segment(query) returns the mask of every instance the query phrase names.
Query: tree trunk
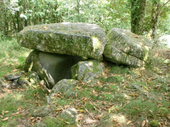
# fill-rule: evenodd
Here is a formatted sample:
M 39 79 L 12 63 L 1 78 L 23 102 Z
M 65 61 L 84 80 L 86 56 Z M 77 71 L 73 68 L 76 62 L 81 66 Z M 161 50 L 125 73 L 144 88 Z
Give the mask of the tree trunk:
M 4 16 L 4 34 L 7 35 L 8 35 L 8 26 L 7 17 L 7 13 L 5 9 Z
M 139 35 L 143 33 L 143 21 L 145 14 L 145 12 L 146 0 L 131 0 L 131 32 L 136 33 L 134 34 L 139 34 Z
M 19 22 L 20 15 L 18 10 L 16 13 L 17 24 L 16 22 L 17 26 L 18 33 L 20 30 L 20 20 Z
M 160 0 L 154 0 L 152 4 L 152 8 L 151 19 L 151 32 L 152 30 L 151 34 L 151 38 L 154 39 L 155 39 L 156 33 L 156 29 L 158 20 L 160 5 Z
M 77 0 L 77 10 L 76 8 L 78 15 L 78 21 L 80 21 L 80 16 L 79 18 L 80 10 L 80 0 Z

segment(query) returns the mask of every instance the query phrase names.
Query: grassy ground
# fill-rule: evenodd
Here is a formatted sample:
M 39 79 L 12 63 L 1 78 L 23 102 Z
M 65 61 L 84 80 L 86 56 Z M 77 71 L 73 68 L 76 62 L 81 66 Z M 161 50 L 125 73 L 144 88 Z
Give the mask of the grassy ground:
M 68 99 L 61 95 L 58 96 L 55 103 L 49 105 L 52 110 L 51 116 L 41 117 L 33 117 L 30 112 L 33 109 L 39 106 L 46 105 L 46 97 L 47 95 L 39 85 L 27 89 L 21 88 L 11 90 L 7 89 L 3 90 L 6 92 L 0 92 L 0 127 L 9 127 L 14 126 L 18 127 L 23 126 L 31 126 L 38 122 L 42 121 L 49 127 L 66 127 L 64 126 L 72 127 L 76 126 L 87 127 L 99 126 L 100 127 L 150 127 L 170 127 L 170 63 L 167 61 L 170 60 L 170 49 L 153 49 L 153 51 L 147 63 L 145 68 L 132 68 L 110 64 L 105 64 L 105 72 L 99 77 L 100 81 L 93 85 L 85 84 L 82 82 L 75 87 L 78 91 L 76 97 Z M 16 40 L 12 38 L 6 38 L 0 40 L 0 77 L 2 77 L 6 74 L 21 69 L 24 60 L 30 51 L 17 45 Z M 79 117 L 77 125 L 71 125 L 69 122 L 65 121 L 59 117 L 60 112 L 67 107 L 74 107 L 78 111 Z
M 0 66 L 1 70 L 0 73 L 0 77 L 7 73 L 12 71 L 16 71 L 16 68 L 20 67 L 20 64 L 21 66 L 23 62 L 27 55 L 28 57 L 29 53 L 32 50 L 29 50 L 25 48 L 20 47 L 17 43 L 16 39 L 8 37 L 3 37 L 5 38 L 0 38 Z

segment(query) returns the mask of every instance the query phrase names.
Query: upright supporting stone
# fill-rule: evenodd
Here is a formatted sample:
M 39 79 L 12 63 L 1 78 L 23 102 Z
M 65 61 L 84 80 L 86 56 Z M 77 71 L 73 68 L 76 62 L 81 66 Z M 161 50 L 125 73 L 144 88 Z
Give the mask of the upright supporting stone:
M 71 67 L 78 62 L 78 61 L 82 59 L 80 57 L 65 55 L 54 54 L 42 52 L 35 50 L 34 51 L 30 53 L 30 54 L 26 60 L 24 66 L 24 70 L 27 71 L 36 71 L 41 79 L 45 80 L 46 83 L 48 88 L 53 88 L 53 87 L 59 80 L 64 79 L 71 79 Z

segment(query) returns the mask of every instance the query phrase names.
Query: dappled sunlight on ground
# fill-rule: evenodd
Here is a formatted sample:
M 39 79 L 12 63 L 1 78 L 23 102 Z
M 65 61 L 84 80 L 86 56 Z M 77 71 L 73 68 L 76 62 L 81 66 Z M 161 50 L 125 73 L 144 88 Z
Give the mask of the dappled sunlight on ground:
M 121 125 L 125 125 L 127 122 L 127 120 L 124 115 L 118 114 L 115 114 L 111 115 L 111 118 L 109 118 L 116 122 L 120 124 Z
M 98 77 L 95 79 L 100 79 L 93 84 L 81 82 L 75 87 L 76 91 L 76 97 L 70 98 L 66 98 L 64 95 L 60 94 L 56 97 L 56 102 L 48 105 L 50 105 L 53 111 L 50 115 L 56 118 L 59 118 L 59 114 L 67 107 L 74 107 L 77 111 L 79 116 L 76 124 L 82 127 L 90 127 L 94 126 L 105 127 L 124 127 L 129 126 L 127 127 L 149 126 L 149 122 L 153 120 L 158 121 L 160 125 L 164 124 L 168 127 L 170 124 L 165 122 L 170 120 L 170 112 L 168 109 L 170 104 L 169 102 L 170 98 L 169 94 L 170 86 L 170 62 L 166 62 L 170 59 L 170 52 L 167 48 L 165 49 L 154 49 L 151 56 L 147 61 L 148 63 L 146 67 L 139 68 L 135 68 L 109 63 L 103 63 L 105 66 L 105 71 Z M 38 121 L 31 122 L 35 119 L 38 118 L 44 121 L 46 117 L 35 117 L 31 116 L 29 110 L 36 107 L 46 104 L 46 94 L 43 89 L 38 84 L 27 89 L 22 88 L 14 89 L 0 89 L 0 125 L 5 125 L 5 123 L 10 123 L 12 120 L 16 120 L 16 125 L 23 123 L 23 125 L 30 124 L 34 124 Z M 13 51 L 7 50 L 9 51 L 0 55 L 0 76 L 4 75 L 7 73 L 17 71 L 16 65 L 22 65 L 24 60 L 29 54 L 31 50 L 24 49 L 14 50 Z M 65 123 L 63 125 L 70 124 L 61 118 L 57 121 Z M 90 63 L 86 66 L 90 68 L 94 65 Z M 19 122 L 18 118 L 21 119 Z M 2 120 L 4 123 L 1 123 Z
M 165 45 L 169 48 L 170 48 L 170 35 L 165 35 L 159 38 L 159 39 L 161 43 Z

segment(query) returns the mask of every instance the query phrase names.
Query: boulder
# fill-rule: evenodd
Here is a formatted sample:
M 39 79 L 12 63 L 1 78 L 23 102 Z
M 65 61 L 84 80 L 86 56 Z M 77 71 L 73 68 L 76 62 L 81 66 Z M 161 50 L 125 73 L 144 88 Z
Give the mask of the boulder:
M 53 87 L 59 80 L 64 79 L 70 79 L 71 77 L 71 67 L 78 62 L 81 58 L 74 56 L 65 55 L 55 54 L 47 53 L 36 50 L 35 50 L 30 53 L 30 54 L 27 58 L 24 65 L 24 69 L 26 72 L 29 71 L 34 71 L 38 73 L 39 77 L 45 81 L 47 85 L 47 88 L 53 88 Z
M 56 98 L 58 94 L 60 94 L 64 96 L 65 96 L 65 98 L 73 97 L 76 96 L 76 90 L 72 90 L 77 86 L 75 85 L 79 82 L 73 79 L 64 79 L 60 81 L 52 88 L 51 94 L 48 96 L 47 97 L 47 102 L 50 103 L 54 100 L 55 102 L 55 96 Z
M 144 61 L 148 60 L 147 59 L 149 50 L 152 46 L 152 44 L 145 38 L 141 36 L 139 36 L 131 32 L 124 30 L 116 28 L 114 28 L 110 30 L 107 36 L 108 43 L 105 45 L 104 54 L 105 58 L 110 61 L 114 63 L 122 64 L 126 65 L 135 66 L 140 67 L 138 66 L 143 66 Z
M 56 23 L 54 24 L 47 24 L 41 25 L 29 26 L 25 28 L 19 33 L 17 38 L 20 45 L 27 48 L 34 49 L 45 52 L 61 54 L 74 55 L 80 56 L 86 58 L 102 59 L 102 55 L 104 50 L 104 48 L 106 41 L 105 37 L 105 33 L 102 28 L 94 24 L 80 23 Z
M 96 60 L 91 60 L 87 61 L 81 61 L 74 65 L 71 69 L 72 74 L 72 78 L 78 80 L 82 80 L 87 83 L 88 82 L 94 80 L 94 78 L 98 76 L 104 72 L 104 67 L 101 62 L 100 62 Z
M 118 64 L 120 64 L 134 66 L 140 67 L 138 66 L 143 66 L 143 61 L 133 56 L 127 54 L 116 48 L 111 44 L 106 44 L 104 54 L 105 58 L 111 62 Z

